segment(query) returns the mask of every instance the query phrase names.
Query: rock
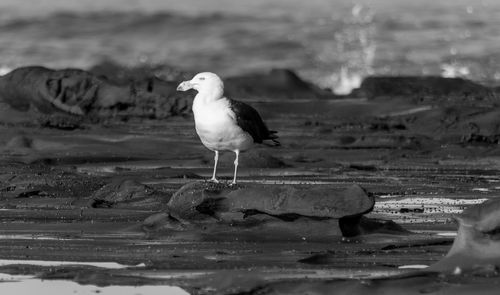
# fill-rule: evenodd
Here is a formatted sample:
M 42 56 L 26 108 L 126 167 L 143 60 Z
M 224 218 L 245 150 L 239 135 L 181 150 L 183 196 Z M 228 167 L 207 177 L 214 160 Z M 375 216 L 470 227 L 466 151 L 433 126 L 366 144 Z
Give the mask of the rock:
M 262 98 L 262 97 L 278 99 L 304 99 L 333 98 L 337 97 L 333 93 L 322 89 L 310 83 L 303 80 L 294 72 L 288 69 L 274 69 L 266 74 L 247 74 L 240 76 L 224 79 L 226 94 L 231 97 L 240 98 Z
M 221 204 L 230 211 L 235 212 L 242 212 L 253 210 L 272 215 L 276 215 L 295 214 L 303 216 L 315 217 L 338 218 L 366 213 L 372 210 L 374 202 L 360 186 L 354 185 L 346 189 L 340 189 L 336 186 L 324 185 L 319 186 L 309 185 L 278 185 L 268 186 L 262 185 L 258 186 L 238 189 L 229 193 Z
M 207 182 L 194 182 L 185 185 L 174 194 L 167 205 L 167 215 L 162 215 L 161 221 L 151 222 L 159 218 L 152 217 L 144 222 L 143 226 L 147 229 L 165 230 L 171 232 L 173 230 L 194 232 L 212 240 L 234 238 L 240 240 L 294 240 L 299 241 L 305 239 L 319 241 L 331 240 L 344 234 L 339 226 L 339 219 L 348 216 L 359 216 L 370 211 L 373 207 L 375 201 L 362 188 L 356 185 L 346 188 L 340 188 L 330 185 L 315 186 L 311 185 L 251 185 L 231 187 L 227 185 Z M 359 218 L 353 218 L 352 222 L 359 222 Z M 352 228 L 357 227 L 353 223 Z
M 161 192 L 157 191 L 150 187 L 131 179 L 122 180 L 120 179 L 104 186 L 93 194 L 90 201 L 89 206 L 96 208 L 122 208 L 133 207 L 134 209 L 141 208 L 145 208 L 156 209 L 166 203 L 165 197 Z
M 451 248 L 445 257 L 434 265 L 430 266 L 428 270 L 433 271 L 455 271 L 457 268 L 466 271 L 476 269 L 481 266 L 493 265 L 500 268 L 500 200 L 496 199 L 492 199 L 478 205 L 473 206 L 467 209 L 460 215 L 456 217 L 459 223 L 458 233 Z
M 403 119 L 408 130 L 414 133 L 425 134 L 439 141 L 456 143 L 460 142 L 466 144 L 497 144 L 500 137 L 500 107 L 486 107 L 464 106 L 455 105 L 447 107 L 443 106 L 437 107 L 421 113 L 411 114 L 398 119 Z
M 416 103 L 440 103 L 445 102 L 478 103 L 497 103 L 498 96 L 493 89 L 461 78 L 446 78 L 435 76 L 406 76 L 400 77 L 372 76 L 364 79 L 358 92 L 369 99 L 399 97 L 403 99 L 409 99 Z
M 224 198 L 232 189 L 226 185 L 221 183 L 201 182 L 191 182 L 181 187 L 171 198 L 167 205 L 170 213 L 174 218 L 181 220 L 186 220 L 197 221 L 209 219 L 213 219 L 209 212 L 205 211 L 203 205 L 208 207 L 210 202 L 213 202 L 215 207 L 216 201 Z
M 7 103 L 13 108 L 17 110 L 26 111 L 33 107 L 42 113 L 49 114 L 58 111 L 65 112 L 76 115 L 82 115 L 87 111 L 88 106 L 92 104 L 95 98 L 96 92 L 100 81 L 84 71 L 70 69 L 62 71 L 56 71 L 41 67 L 23 67 L 14 70 L 0 78 L 0 100 Z
M 142 224 L 142 229 L 148 232 L 168 229 L 180 231 L 185 229 L 182 223 L 177 220 L 173 218 L 168 214 L 164 212 L 158 213 L 146 218 Z
M 161 119 L 175 115 L 182 115 L 190 112 L 190 106 L 193 95 L 192 93 L 180 93 L 176 91 L 177 82 L 164 81 L 156 77 L 148 77 L 138 80 L 133 80 L 123 84 L 119 84 L 109 79 L 97 76 L 87 71 L 72 69 L 54 70 L 42 67 L 23 67 L 14 70 L 8 74 L 0 77 L 0 101 L 9 105 L 13 109 L 26 112 L 34 109 L 42 114 L 49 115 L 60 113 L 80 117 L 84 117 L 96 119 L 109 118 L 116 118 L 120 119 L 132 117 Z M 49 123 L 48 127 L 57 126 L 70 129 L 73 124 L 57 124 Z
M 271 186 L 259 185 L 232 188 L 224 184 L 218 184 L 207 182 L 194 182 L 185 185 L 173 195 L 168 204 L 169 208 L 176 218 L 190 220 L 204 219 L 215 216 L 223 212 L 241 212 L 249 214 L 262 213 L 275 216 L 292 215 L 314 217 L 335 218 L 363 214 L 370 211 L 374 204 L 373 198 L 367 195 L 366 191 L 357 185 L 344 189 L 331 185 L 316 186 L 312 185 L 275 185 Z

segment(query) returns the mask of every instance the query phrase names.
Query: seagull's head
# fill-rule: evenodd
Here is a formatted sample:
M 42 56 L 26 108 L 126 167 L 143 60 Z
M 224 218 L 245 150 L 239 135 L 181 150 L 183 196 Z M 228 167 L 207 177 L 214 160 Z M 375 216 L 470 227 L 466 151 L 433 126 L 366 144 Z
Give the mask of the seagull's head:
M 185 81 L 179 84 L 177 88 L 178 91 L 186 91 L 190 89 L 196 90 L 200 93 L 206 93 L 223 92 L 223 88 L 224 88 L 222 80 L 216 74 L 209 72 L 202 72 L 204 73 L 199 73 L 194 76 L 191 80 Z M 222 93 L 219 94 L 222 95 Z

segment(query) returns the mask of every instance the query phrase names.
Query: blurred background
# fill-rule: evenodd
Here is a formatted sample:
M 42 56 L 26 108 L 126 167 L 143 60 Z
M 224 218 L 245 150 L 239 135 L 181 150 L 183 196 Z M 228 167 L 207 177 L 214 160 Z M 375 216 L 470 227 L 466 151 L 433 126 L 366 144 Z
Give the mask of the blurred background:
M 56 68 L 75 67 L 86 69 L 105 60 L 112 60 L 129 67 L 142 64 L 167 65 L 186 70 L 199 71 L 207 70 L 219 73 L 224 77 L 252 72 L 266 71 L 272 68 L 291 68 L 303 78 L 341 94 L 349 93 L 366 75 L 437 75 L 447 77 L 463 77 L 486 84 L 497 85 L 500 79 L 500 49 L 500 2 L 496 0 L 307 0 L 254 0 L 250 1 L 218 0 L 77 0 L 0 0 L 0 75 L 18 66 L 39 65 Z

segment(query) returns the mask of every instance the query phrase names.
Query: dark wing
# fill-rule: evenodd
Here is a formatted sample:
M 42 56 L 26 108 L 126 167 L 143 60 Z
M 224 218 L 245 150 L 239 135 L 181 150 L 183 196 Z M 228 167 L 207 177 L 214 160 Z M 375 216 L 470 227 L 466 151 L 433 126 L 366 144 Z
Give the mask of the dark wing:
M 269 130 L 265 124 L 257 111 L 252 107 L 242 102 L 230 99 L 228 99 L 230 108 L 234 112 L 238 126 L 251 135 L 255 143 L 261 143 L 265 140 L 271 140 L 277 145 L 281 144 L 276 140 L 279 137 L 276 135 L 277 131 Z

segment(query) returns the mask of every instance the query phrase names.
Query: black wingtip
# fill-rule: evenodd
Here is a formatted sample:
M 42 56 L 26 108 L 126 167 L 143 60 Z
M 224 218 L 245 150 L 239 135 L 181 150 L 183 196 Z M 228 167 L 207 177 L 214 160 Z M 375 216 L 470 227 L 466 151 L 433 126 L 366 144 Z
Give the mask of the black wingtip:
M 270 144 L 267 145 L 271 146 L 275 146 L 273 147 L 281 146 L 281 144 L 278 140 L 277 141 L 278 137 L 276 134 L 279 132 L 273 130 L 269 130 L 268 134 L 268 138 L 267 139 L 272 141 L 274 143 Z

